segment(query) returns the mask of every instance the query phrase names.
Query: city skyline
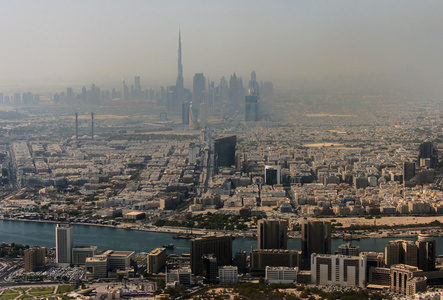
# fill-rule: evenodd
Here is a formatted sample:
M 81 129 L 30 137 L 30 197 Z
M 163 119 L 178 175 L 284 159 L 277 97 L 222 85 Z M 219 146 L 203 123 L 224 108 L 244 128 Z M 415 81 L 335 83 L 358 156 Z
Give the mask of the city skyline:
M 119 1 L 89 3 L 84 1 L 61 4 L 50 0 L 37 3 L 24 1 L 4 3 L 1 34 L 4 46 L 0 55 L 0 61 L 4 71 L 0 78 L 1 85 L 60 84 L 72 85 L 93 82 L 99 85 L 118 83 L 124 77 L 140 76 L 146 86 L 173 85 L 176 78 L 176 36 L 180 29 L 182 34 L 184 85 L 191 88 L 194 73 L 204 73 L 205 77 L 217 82 L 222 77 L 235 73 L 246 78 L 254 69 L 263 81 L 273 81 L 280 87 L 292 86 L 306 80 L 336 77 L 341 80 L 351 77 L 360 80 L 377 77 L 392 83 L 411 82 L 420 85 L 429 80 L 429 84 L 441 83 L 442 74 L 439 53 L 443 45 L 437 34 L 442 25 L 438 14 L 443 4 L 437 1 L 429 1 L 424 6 L 412 1 L 340 1 L 332 3 L 324 1 L 302 2 L 297 1 L 259 2 L 210 2 L 199 1 L 181 2 L 135 1 L 130 3 Z M 16 15 L 20 15 L 20 22 L 15 22 Z

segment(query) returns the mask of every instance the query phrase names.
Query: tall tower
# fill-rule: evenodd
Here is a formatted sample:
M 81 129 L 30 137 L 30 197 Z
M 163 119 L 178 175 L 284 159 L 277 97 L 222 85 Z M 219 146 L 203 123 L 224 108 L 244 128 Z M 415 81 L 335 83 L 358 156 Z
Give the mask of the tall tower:
M 184 87 L 183 70 L 181 52 L 181 31 L 179 31 L 179 35 L 178 56 L 178 71 L 176 83 L 176 98 L 178 107 L 182 107 L 181 106 L 184 101 Z M 173 108 L 177 110 L 177 107 Z
M 327 221 L 311 220 L 303 220 L 301 224 L 302 263 L 302 266 L 306 268 L 306 267 L 310 266 L 311 253 L 322 254 L 331 254 L 331 223 Z
M 258 245 L 258 249 L 287 249 L 287 222 L 278 220 L 260 220 L 258 223 L 258 240 L 257 238 Z
M 73 245 L 73 227 L 69 224 L 57 224 L 56 229 L 56 262 L 59 264 L 65 264 L 67 265 L 71 264 L 72 257 L 71 257 Z

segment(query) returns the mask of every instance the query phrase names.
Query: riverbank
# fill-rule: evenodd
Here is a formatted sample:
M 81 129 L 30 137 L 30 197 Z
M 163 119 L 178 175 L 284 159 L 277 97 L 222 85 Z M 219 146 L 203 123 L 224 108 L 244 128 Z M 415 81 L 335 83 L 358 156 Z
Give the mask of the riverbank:
M 399 238 L 417 236 L 424 231 L 435 236 L 443 236 L 443 231 L 442 227 L 436 226 L 426 226 L 416 227 L 420 224 L 428 224 L 435 221 L 443 223 L 443 216 L 417 216 L 413 217 L 399 216 L 392 216 L 378 218 L 368 219 L 364 217 L 339 217 L 321 218 L 321 220 L 329 221 L 333 224 L 341 223 L 340 229 L 346 230 L 352 226 L 386 226 L 388 227 L 399 226 L 403 228 L 386 228 L 371 232 L 360 230 L 354 230 L 352 234 L 340 232 L 332 232 L 332 238 L 342 239 L 380 238 L 392 237 Z M 193 235 L 200 236 L 213 233 L 230 235 L 234 237 L 255 238 L 257 233 L 256 230 L 242 231 L 214 230 L 179 227 L 168 227 L 166 226 L 160 227 L 149 224 L 123 223 L 116 225 L 95 223 L 73 222 L 68 222 L 72 224 L 90 226 L 111 228 L 138 231 L 177 234 L 184 234 L 192 232 Z M 61 221 L 34 219 L 28 219 L 6 218 L 0 215 L 0 220 L 24 222 L 47 223 L 57 224 L 58 223 L 66 223 L 65 221 Z M 288 238 L 301 238 L 300 231 L 288 231 Z

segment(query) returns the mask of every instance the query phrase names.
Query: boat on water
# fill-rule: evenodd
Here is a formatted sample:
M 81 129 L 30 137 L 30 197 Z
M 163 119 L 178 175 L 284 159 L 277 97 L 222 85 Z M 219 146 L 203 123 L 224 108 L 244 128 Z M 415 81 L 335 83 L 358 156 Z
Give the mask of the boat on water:
M 170 249 L 170 250 L 175 248 L 175 245 L 172 243 L 168 244 L 170 245 L 162 245 L 163 248 Z
M 191 239 L 196 237 L 196 235 L 191 233 L 177 233 L 172 237 L 175 239 Z

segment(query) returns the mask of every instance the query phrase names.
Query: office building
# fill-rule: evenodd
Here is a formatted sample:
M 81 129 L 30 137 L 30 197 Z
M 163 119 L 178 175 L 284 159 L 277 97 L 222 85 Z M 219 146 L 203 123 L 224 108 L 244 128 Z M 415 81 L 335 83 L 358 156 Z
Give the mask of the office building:
M 185 125 L 189 125 L 190 121 L 190 104 L 189 102 L 186 102 L 182 103 L 182 124 Z
M 72 259 L 73 237 L 73 229 L 72 225 L 68 224 L 57 224 L 56 229 L 56 263 L 64 265 L 68 265 L 72 263 Z
M 382 286 L 389 289 L 391 284 L 390 273 L 391 272 L 390 268 L 376 267 L 371 267 L 370 269 L 369 267 L 368 285 L 373 285 Z
M 237 283 L 238 281 L 238 268 L 235 266 L 223 266 L 218 269 L 219 284 L 230 284 Z
M 135 76 L 134 79 L 134 96 L 138 98 L 141 97 L 141 89 L 140 76 Z
M 199 122 L 202 127 L 206 126 L 208 121 L 208 113 L 209 115 L 208 108 L 208 104 L 204 102 L 202 102 L 199 107 L 199 116 L 200 122 Z
M 266 165 L 265 168 L 265 183 L 266 185 L 270 185 L 281 184 L 281 166 L 279 165 Z
M 288 226 L 286 221 L 278 220 L 272 220 L 262 219 L 258 221 L 257 227 L 258 231 L 257 248 L 260 249 L 287 249 L 287 226 Z
M 193 82 L 193 87 L 192 100 L 195 106 L 199 107 L 201 103 L 205 102 L 206 80 L 203 74 L 204 73 L 197 73 L 194 75 Z
M 426 234 L 420 234 L 416 243 L 418 250 L 418 268 L 424 271 L 424 272 L 431 271 L 435 270 L 436 256 L 436 242 L 432 235 Z
M 295 284 L 297 283 L 298 267 L 292 267 L 294 268 L 286 267 L 271 267 L 267 266 L 265 272 L 266 272 L 265 279 L 268 284 L 291 284 L 289 283 Z
M 228 109 L 227 113 L 232 114 L 236 112 L 239 112 L 241 107 L 241 102 L 243 98 L 244 94 L 243 86 L 243 82 L 241 78 L 237 78 L 236 74 L 235 73 L 230 77 L 229 84 L 229 100 Z
M 46 248 L 44 247 L 35 246 L 24 251 L 24 268 L 26 272 L 32 272 L 36 270 L 37 268 L 42 267 L 46 265 Z
M 189 106 L 189 128 L 195 130 L 199 128 L 198 117 L 198 110 L 196 106 L 191 102 Z
M 190 286 L 192 282 L 192 277 L 191 270 L 188 268 L 181 268 L 183 269 L 179 269 L 169 270 L 166 274 L 166 282 L 167 286 L 176 286 L 181 285 Z
M 337 285 L 343 287 L 359 287 L 364 288 L 366 285 L 366 256 L 346 256 L 340 255 L 318 254 L 313 253 L 311 257 L 311 283 L 315 285 Z
M 197 147 L 195 143 L 191 143 L 189 144 L 188 153 L 188 163 L 190 164 L 194 164 L 196 163 L 197 153 L 198 148 Z
M 212 254 L 208 254 L 210 255 L 204 255 L 202 261 L 203 259 L 203 264 L 204 268 L 203 269 L 203 275 L 205 278 L 204 282 L 207 283 L 216 283 L 217 281 L 218 271 L 218 267 L 217 258 Z
M 310 264 L 311 254 L 315 253 L 318 254 L 331 254 L 331 223 L 327 221 L 313 220 L 303 220 L 301 223 L 301 236 L 302 258 L 302 268 L 309 268 Z
M 417 268 L 419 267 L 402 264 L 391 265 L 390 271 L 391 281 L 391 292 L 399 294 L 408 296 L 413 295 L 418 292 L 426 291 L 426 277 L 422 277 L 422 270 Z
M 232 236 L 204 236 L 190 240 L 190 246 L 191 266 L 192 274 L 196 275 L 202 275 L 204 271 L 203 260 L 203 256 L 211 254 L 217 259 L 217 266 L 231 265 L 232 257 Z
M 418 266 L 418 249 L 416 243 L 412 241 L 396 240 L 394 241 L 389 241 L 385 248 L 385 263 L 386 267 L 390 267 L 397 264 L 404 264 L 412 266 Z
M 438 156 L 437 151 L 434 147 L 434 146 L 433 142 L 429 141 L 421 144 L 420 143 L 419 152 L 418 161 L 420 164 L 420 166 L 422 166 L 421 159 L 428 159 L 431 161 L 429 163 L 431 168 L 435 168 L 437 166 L 438 162 Z M 426 162 L 426 160 L 422 161 Z
M 250 96 L 245 96 L 245 120 L 246 122 L 253 121 L 258 121 L 258 113 L 259 115 L 258 108 L 258 96 L 254 95 L 248 95 Z
M 345 243 L 347 244 L 343 244 L 338 247 L 338 251 L 337 254 L 351 256 L 357 256 L 360 254 L 360 250 L 359 246 L 353 245 L 350 243 Z
M 167 257 L 166 252 L 166 248 L 157 248 L 153 250 L 147 255 L 147 272 L 150 273 L 157 273 L 165 266 Z
M 404 162 L 403 165 L 403 181 L 405 184 L 411 180 L 415 175 L 415 163 L 411 162 Z
M 87 278 L 108 278 L 115 277 L 119 273 L 128 274 L 132 271 L 132 267 L 135 256 L 135 251 L 118 251 L 108 250 L 99 255 L 95 255 L 92 257 L 87 257 L 85 262 L 86 274 Z
M 214 171 L 217 172 L 219 168 L 225 167 L 229 168 L 235 165 L 235 157 L 237 136 L 228 136 L 219 138 L 214 140 Z
M 301 258 L 301 252 L 296 250 L 272 249 L 253 249 L 250 254 L 250 273 L 256 275 L 265 275 L 265 270 L 267 266 L 274 267 L 299 267 Z
M 246 273 L 247 262 L 247 258 L 246 251 L 242 250 L 238 250 L 235 254 L 234 258 L 233 259 L 232 265 L 237 267 L 238 268 L 238 272 L 244 274 L 242 273 Z
M 72 264 L 76 266 L 85 265 L 86 259 L 88 257 L 92 257 L 97 254 L 97 246 L 90 246 L 88 247 L 76 247 L 72 248 Z

